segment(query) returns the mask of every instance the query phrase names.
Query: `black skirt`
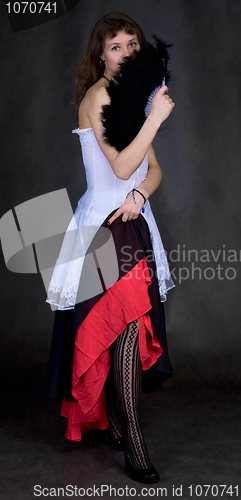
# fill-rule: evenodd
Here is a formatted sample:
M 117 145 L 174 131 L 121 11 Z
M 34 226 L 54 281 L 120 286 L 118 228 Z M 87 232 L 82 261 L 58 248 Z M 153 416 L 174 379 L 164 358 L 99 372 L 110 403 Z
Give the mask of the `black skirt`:
M 149 369 L 143 370 L 142 379 L 142 392 L 145 393 L 157 390 L 162 388 L 162 383 L 172 375 L 172 367 L 169 360 L 167 345 L 165 321 L 163 304 L 160 299 L 154 254 L 152 247 L 148 225 L 141 215 L 135 220 L 122 222 L 122 216 L 118 217 L 111 225 L 106 224 L 115 210 L 106 219 L 91 242 L 87 254 L 94 256 L 103 291 L 87 300 L 77 303 L 73 310 L 56 310 L 48 369 L 47 386 L 48 395 L 52 398 L 61 397 L 72 399 L 72 373 L 75 345 L 76 332 L 80 326 L 90 313 L 95 304 L 103 298 L 106 291 L 105 285 L 106 281 L 96 258 L 96 252 L 103 244 L 103 228 L 108 229 L 105 233 L 104 239 L 113 238 L 119 277 L 117 281 L 121 280 L 144 259 L 148 266 L 151 279 L 151 284 L 147 287 L 151 306 L 148 313 L 155 335 L 158 339 L 163 350 L 161 354 L 156 361 Z M 83 286 L 89 271 L 87 261 L 83 268 L 79 286 Z M 127 285 L 126 301 L 129 301 Z M 138 293 L 135 299 L 138 303 Z M 128 248 L 128 262 L 126 258 Z

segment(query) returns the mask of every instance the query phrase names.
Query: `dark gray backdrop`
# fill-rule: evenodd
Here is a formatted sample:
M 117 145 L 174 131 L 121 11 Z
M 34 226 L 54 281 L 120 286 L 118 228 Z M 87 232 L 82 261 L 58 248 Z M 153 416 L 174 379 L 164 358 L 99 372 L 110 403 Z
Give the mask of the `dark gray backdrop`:
M 70 131 L 75 127 L 73 102 L 75 94 L 73 74 L 92 26 L 103 15 L 114 10 L 122 11 L 134 18 L 143 29 L 149 41 L 154 33 L 172 44 L 170 67 L 173 77 L 168 90 L 176 105 L 165 125 L 166 136 L 155 138 L 154 145 L 163 173 L 163 184 L 152 197 L 151 202 L 176 279 L 176 288 L 171 291 L 165 307 L 170 354 L 177 380 L 198 383 L 239 383 L 241 378 L 240 347 L 240 188 L 240 45 L 241 5 L 239 0 L 122 0 L 80 0 L 76 7 L 57 19 L 24 31 L 12 33 L 2 0 L 0 4 L 1 26 L 1 123 L 2 132 L 1 161 L 1 216 L 15 206 L 40 195 L 66 187 L 74 209 L 85 188 L 85 178 L 78 139 Z M 45 290 L 40 275 L 15 274 L 7 270 L 1 254 L 1 351 L 3 375 L 7 378 L 10 372 L 20 378 L 38 373 L 44 382 L 54 314 L 45 302 Z M 176 250 L 197 250 L 198 263 L 194 260 L 194 251 L 190 261 Z M 237 261 L 228 262 L 229 249 L 237 251 Z M 210 262 L 200 262 L 204 249 L 209 252 Z M 192 261 L 198 268 L 192 277 Z M 180 275 L 186 278 L 180 282 Z

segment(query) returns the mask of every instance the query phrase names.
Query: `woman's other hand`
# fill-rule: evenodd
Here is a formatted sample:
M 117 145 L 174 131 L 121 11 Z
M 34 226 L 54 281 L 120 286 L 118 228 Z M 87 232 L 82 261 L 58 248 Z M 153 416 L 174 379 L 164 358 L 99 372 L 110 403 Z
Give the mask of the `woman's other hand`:
M 124 202 L 121 206 L 108 221 L 108 225 L 109 225 L 116 219 L 121 215 L 122 215 L 122 221 L 124 222 L 137 219 L 140 214 L 143 207 L 144 203 L 143 197 L 137 192 L 135 191 L 134 193 L 132 192 L 128 195 Z
M 168 92 L 168 87 L 164 85 L 158 90 L 153 99 L 151 104 L 150 115 L 149 115 L 152 120 L 154 120 L 158 127 L 162 124 L 164 120 L 168 117 L 172 110 L 175 105 L 175 104 L 166 92 Z

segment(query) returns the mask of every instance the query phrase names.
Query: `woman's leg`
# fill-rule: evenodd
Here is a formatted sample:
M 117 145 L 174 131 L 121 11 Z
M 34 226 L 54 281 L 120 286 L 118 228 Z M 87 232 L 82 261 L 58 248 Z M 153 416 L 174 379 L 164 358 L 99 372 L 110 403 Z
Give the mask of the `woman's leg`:
M 122 335 L 121 333 L 112 345 L 111 349 L 112 353 L 112 365 L 117 407 L 124 433 L 125 443 L 125 453 L 131 464 L 136 470 L 146 469 L 152 466 L 142 432 L 140 424 L 139 409 L 139 403 L 141 392 L 141 378 L 142 370 L 139 349 L 139 321 L 138 319 L 127 325 Z
M 105 385 L 106 409 L 107 418 L 109 423 L 109 428 L 114 437 L 120 440 L 123 436 L 123 432 L 121 424 L 118 413 L 116 401 L 116 394 L 113 373 L 113 366 L 111 365 Z

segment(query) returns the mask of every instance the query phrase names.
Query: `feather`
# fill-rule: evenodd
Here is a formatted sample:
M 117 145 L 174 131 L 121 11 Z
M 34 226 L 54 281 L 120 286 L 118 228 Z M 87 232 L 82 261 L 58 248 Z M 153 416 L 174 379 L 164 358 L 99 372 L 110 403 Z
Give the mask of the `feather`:
M 156 47 L 148 43 L 146 47 L 134 52 L 131 56 L 124 58 L 113 78 L 110 82 L 107 91 L 110 98 L 110 104 L 102 106 L 101 118 L 104 129 L 103 136 L 103 140 L 119 151 L 125 149 L 134 139 L 144 123 L 149 113 L 152 99 L 159 88 L 170 80 L 170 72 L 167 71 L 167 64 L 169 57 L 167 48 L 171 46 L 154 36 Z

